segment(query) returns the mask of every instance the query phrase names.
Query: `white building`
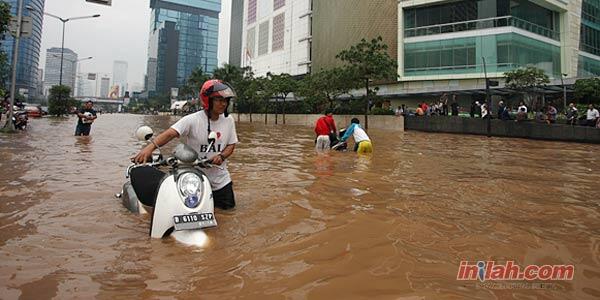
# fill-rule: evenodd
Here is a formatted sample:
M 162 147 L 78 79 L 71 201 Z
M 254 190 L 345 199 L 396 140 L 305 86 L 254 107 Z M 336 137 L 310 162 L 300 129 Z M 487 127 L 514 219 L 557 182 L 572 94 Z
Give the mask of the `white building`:
M 61 72 L 61 48 L 55 48 L 47 49 L 46 56 L 46 62 L 44 74 L 44 95 L 48 96 L 48 91 L 52 86 L 59 85 L 61 78 L 60 76 Z M 78 55 L 70 49 L 64 48 L 64 52 L 62 62 L 62 85 L 69 86 L 71 89 L 71 94 L 73 94 L 75 90 L 75 84 L 76 70 Z
M 116 60 L 113 64 L 113 86 L 119 86 L 119 90 L 120 94 L 119 96 L 123 96 L 126 90 L 128 90 L 127 78 L 128 74 L 128 64 L 126 61 L 122 61 Z
M 98 97 L 100 97 L 104 98 L 108 97 L 110 85 L 110 77 L 102 77 L 100 81 L 100 89 Z
M 311 21 L 310 16 L 311 0 L 244 0 L 244 10 L 241 66 L 251 66 L 257 76 L 264 76 L 269 72 L 277 74 L 286 73 L 293 75 L 305 74 L 310 72 L 310 33 Z

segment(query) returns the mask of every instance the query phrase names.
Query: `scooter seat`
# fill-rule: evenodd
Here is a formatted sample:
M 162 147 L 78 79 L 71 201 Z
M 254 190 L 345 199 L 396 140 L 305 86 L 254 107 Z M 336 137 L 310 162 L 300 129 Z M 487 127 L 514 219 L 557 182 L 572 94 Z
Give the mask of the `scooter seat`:
M 138 198 L 144 205 L 154 207 L 156 200 L 157 193 L 162 179 L 167 174 L 153 167 L 147 166 L 141 166 L 132 169 L 130 175 L 131 180 L 131 184 Z

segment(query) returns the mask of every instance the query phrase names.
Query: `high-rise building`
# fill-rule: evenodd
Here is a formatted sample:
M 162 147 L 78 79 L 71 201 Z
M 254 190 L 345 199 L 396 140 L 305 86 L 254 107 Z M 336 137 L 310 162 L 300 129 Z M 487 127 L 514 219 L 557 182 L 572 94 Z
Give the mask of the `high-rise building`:
M 148 76 L 147 85 L 148 91 L 162 93 L 168 93 L 171 88 L 182 86 L 194 69 L 200 68 L 206 73 L 211 73 L 217 66 L 218 17 L 221 5 L 221 0 L 150 0 L 151 18 L 149 41 L 147 72 Z
M 61 76 L 61 48 L 55 47 L 46 50 L 46 59 L 44 83 L 44 87 L 45 95 L 47 95 L 47 91 L 53 86 L 60 84 Z M 71 89 L 71 94 L 73 95 L 75 91 L 75 87 L 76 71 L 78 55 L 68 48 L 64 48 L 64 52 L 62 60 L 62 85 L 69 86 Z
M 35 98 L 39 99 L 43 97 L 43 69 L 39 68 L 36 70 L 38 71 L 36 75 L 36 88 L 35 93 L 36 91 Z
M 237 67 L 241 67 L 242 47 L 243 20 L 243 16 L 244 0 L 232 0 L 231 15 L 230 31 L 229 52 L 229 64 Z
M 397 24 L 397 0 L 286 0 L 244 0 L 243 9 L 241 63 L 242 66 L 251 66 L 257 75 L 264 75 L 268 72 L 279 74 L 284 73 L 299 75 L 333 67 L 342 64 L 334 58 L 339 52 L 359 42 L 363 38 L 371 40 L 381 35 L 389 47 L 389 55 L 396 58 Z M 235 38 L 234 22 L 233 17 L 242 10 L 235 6 L 235 0 L 232 7 L 232 18 L 231 41 Z M 237 46 L 232 42 L 230 46 L 233 48 Z
M 104 98 L 108 97 L 109 93 L 110 83 L 110 78 L 108 77 L 102 77 L 100 83 L 100 89 L 99 93 L 101 93 L 97 96 Z
M 97 95 L 96 90 L 97 81 L 96 79 L 97 74 L 91 73 L 92 74 L 86 73 L 77 73 L 77 83 L 76 96 L 83 97 L 92 97 Z
M 398 73 L 406 88 L 415 92 L 424 92 L 430 90 L 467 90 L 481 87 L 485 65 L 489 77 L 503 77 L 503 73 L 519 67 L 534 66 L 544 70 L 556 82 L 560 82 L 561 75 L 571 78 L 579 76 L 600 75 L 600 1 L 594 0 L 572 1 L 483 0 L 479 1 L 418 1 L 399 1 L 398 44 Z
M 24 16 L 30 16 L 32 19 L 32 31 L 31 36 L 19 39 L 19 52 L 17 60 L 16 87 L 16 91 L 27 91 L 27 95 L 36 95 L 39 93 L 37 83 L 37 76 L 39 63 L 42 29 L 43 16 L 39 13 L 25 9 L 26 6 L 30 6 L 39 11 L 44 11 L 44 0 L 23 0 L 23 7 L 22 11 Z M 12 66 L 14 39 L 9 33 L 6 33 L 3 40 L 0 35 L 0 48 L 7 54 L 9 66 Z M 17 10 L 18 0 L 1 0 L 11 5 L 11 14 L 16 16 Z M 10 75 L 8 81 L 7 86 L 10 82 Z
M 120 61 L 116 60 L 118 61 L 114 61 L 113 68 L 113 85 L 118 86 L 119 86 L 119 90 L 120 94 L 119 96 L 123 96 L 124 95 L 126 90 L 128 90 L 127 78 L 128 74 L 127 75 L 128 69 L 128 63 L 124 61 Z

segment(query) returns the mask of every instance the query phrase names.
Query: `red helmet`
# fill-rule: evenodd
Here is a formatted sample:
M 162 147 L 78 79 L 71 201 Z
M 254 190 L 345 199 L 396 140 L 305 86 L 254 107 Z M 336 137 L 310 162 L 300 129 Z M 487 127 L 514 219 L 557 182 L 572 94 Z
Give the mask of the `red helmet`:
M 210 111 L 212 107 L 212 102 L 211 104 L 210 98 L 217 97 L 221 97 L 229 100 L 237 95 L 235 93 L 229 84 L 220 80 L 216 79 L 212 79 L 205 82 L 202 86 L 200 92 L 200 96 L 202 103 L 203 107 L 206 111 Z

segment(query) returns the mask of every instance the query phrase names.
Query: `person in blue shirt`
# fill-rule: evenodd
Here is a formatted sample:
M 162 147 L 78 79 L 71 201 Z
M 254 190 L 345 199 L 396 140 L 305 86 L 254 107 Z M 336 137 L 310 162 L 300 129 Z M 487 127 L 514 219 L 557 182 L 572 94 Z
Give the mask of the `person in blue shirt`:
M 344 142 L 352 135 L 355 142 L 354 151 L 358 153 L 372 153 L 373 149 L 371 141 L 366 133 L 359 123 L 361 122 L 356 118 L 351 119 L 351 125 L 347 128 L 344 135 L 342 136 L 341 141 Z

